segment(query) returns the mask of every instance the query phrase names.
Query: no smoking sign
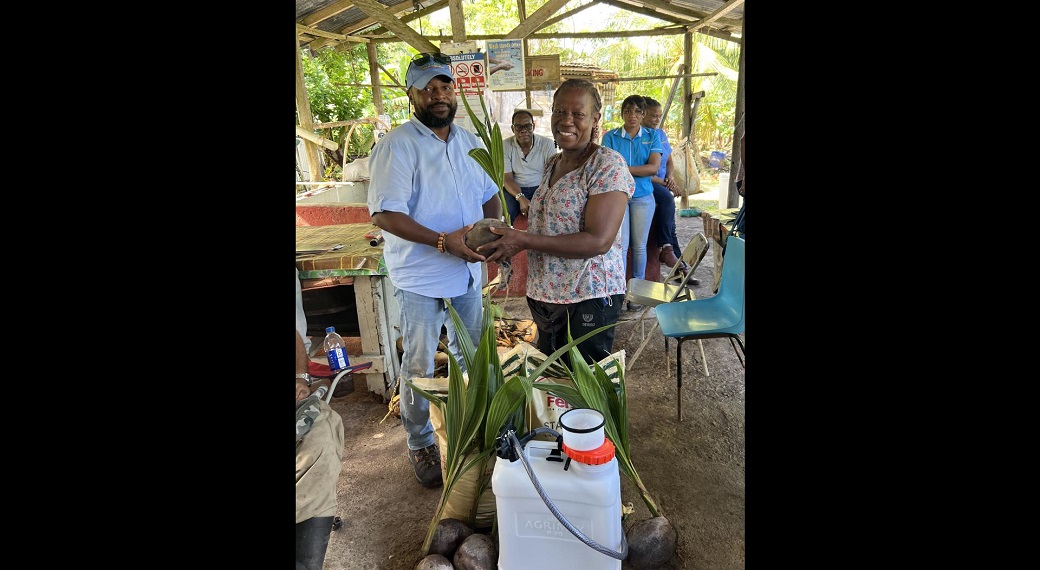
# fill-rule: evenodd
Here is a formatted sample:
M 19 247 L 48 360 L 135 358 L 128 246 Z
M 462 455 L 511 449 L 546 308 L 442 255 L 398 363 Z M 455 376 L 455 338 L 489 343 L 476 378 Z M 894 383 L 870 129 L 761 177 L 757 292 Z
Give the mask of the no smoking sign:
M 474 92 L 479 93 L 485 88 L 486 82 L 484 75 L 485 71 L 485 67 L 482 59 L 482 54 L 472 53 L 468 54 L 459 54 L 452 56 L 452 64 L 453 72 L 458 88 L 464 92 Z

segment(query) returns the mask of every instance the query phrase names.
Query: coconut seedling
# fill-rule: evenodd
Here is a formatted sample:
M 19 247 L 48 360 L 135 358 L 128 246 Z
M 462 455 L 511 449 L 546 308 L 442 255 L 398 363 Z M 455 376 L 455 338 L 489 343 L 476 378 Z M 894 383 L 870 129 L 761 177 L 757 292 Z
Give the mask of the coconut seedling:
M 663 514 L 641 480 L 632 459 L 627 417 L 627 402 L 624 370 L 619 367 L 618 377 L 619 383 L 615 385 L 598 363 L 594 363 L 593 368 L 578 366 L 571 370 L 566 367 L 559 367 L 574 382 L 573 386 L 547 382 L 533 384 L 537 388 L 565 399 L 573 407 L 595 409 L 604 415 L 604 432 L 614 445 L 620 468 L 637 488 L 643 500 L 653 517 L 663 517 Z M 572 341 L 567 346 L 560 349 L 547 360 L 552 360 L 562 351 L 569 350 L 571 362 L 584 362 L 583 358 L 576 348 L 576 343 Z M 568 323 L 567 338 L 572 339 Z
M 496 184 L 505 226 L 511 226 L 512 221 L 508 211 L 504 188 L 504 153 L 501 129 L 497 122 L 491 123 L 482 92 L 478 97 L 485 119 L 481 122 L 470 106 L 466 95 L 463 91 L 462 96 L 463 103 L 471 122 L 477 130 L 477 134 L 484 144 L 484 148 L 471 149 L 468 153 L 481 167 Z M 474 227 L 464 237 L 466 245 L 472 249 L 501 237 L 487 230 L 489 226 L 499 227 L 500 221 L 492 219 L 485 219 L 477 222 Z M 503 260 L 499 262 L 503 279 L 507 284 L 511 271 L 511 263 L 507 260 Z
M 414 384 L 411 379 L 405 379 L 413 390 L 439 408 L 443 414 L 446 443 L 443 465 L 445 474 L 441 496 L 422 547 L 423 554 L 429 553 L 436 529 L 451 496 L 462 477 L 471 469 L 476 469 L 476 492 L 465 523 L 474 527 L 480 498 L 491 482 L 485 474 L 488 462 L 494 450 L 494 442 L 499 428 L 509 422 L 522 422 L 522 407 L 531 391 L 531 382 L 518 377 L 504 381 L 497 351 L 497 342 L 493 324 L 494 314 L 489 305 L 489 296 L 484 296 L 481 335 L 476 347 L 454 308 L 448 303 L 448 311 L 456 331 L 466 371 L 466 379 L 456 356 L 449 351 L 448 376 L 448 396 L 439 396 L 425 391 Z
M 501 129 L 497 122 L 492 124 L 484 101 L 483 94 L 479 95 L 479 101 L 486 120 L 481 121 L 470 107 L 464 91 L 462 99 L 468 115 L 485 147 L 472 149 L 468 153 L 482 168 L 497 185 L 503 214 L 507 225 L 511 225 L 504 190 L 504 153 Z
M 465 473 L 476 468 L 476 490 L 465 523 L 471 526 L 475 525 L 480 498 L 490 485 L 490 477 L 485 469 L 496 448 L 495 443 L 506 424 L 519 428 L 523 426 L 535 379 L 551 366 L 557 366 L 562 355 L 590 337 L 616 325 L 608 325 L 594 330 L 556 351 L 526 376 L 517 375 L 504 379 L 498 354 L 493 312 L 490 306 L 489 296 L 485 295 L 480 339 L 475 347 L 454 307 L 448 304 L 448 312 L 456 331 L 467 377 L 463 378 L 462 367 L 453 353 L 449 352 L 447 397 L 431 393 L 415 385 L 411 379 L 404 379 L 414 391 L 439 408 L 443 415 L 447 446 L 443 463 L 445 473 L 441 495 L 422 547 L 422 555 L 430 553 L 431 544 L 450 497 Z M 579 355 L 573 362 L 584 362 Z M 587 372 L 588 367 L 578 366 Z
M 618 385 L 612 382 L 599 363 L 594 363 L 593 368 L 578 366 L 572 372 L 565 367 L 554 365 L 552 370 L 562 372 L 572 380 L 573 386 L 547 382 L 534 384 L 535 387 L 565 399 L 572 406 L 578 408 L 592 408 L 603 414 L 605 435 L 614 445 L 620 469 L 636 487 L 651 514 L 651 518 L 633 526 L 626 535 L 629 545 L 628 559 L 635 569 L 657 568 L 657 563 L 670 559 L 674 554 L 677 541 L 676 531 L 652 497 L 641 480 L 632 460 L 627 418 L 627 401 L 624 370 L 618 366 Z M 582 357 L 573 342 L 551 355 L 555 357 L 562 351 L 569 351 L 571 362 L 582 362 Z M 571 338 L 568 325 L 567 338 Z

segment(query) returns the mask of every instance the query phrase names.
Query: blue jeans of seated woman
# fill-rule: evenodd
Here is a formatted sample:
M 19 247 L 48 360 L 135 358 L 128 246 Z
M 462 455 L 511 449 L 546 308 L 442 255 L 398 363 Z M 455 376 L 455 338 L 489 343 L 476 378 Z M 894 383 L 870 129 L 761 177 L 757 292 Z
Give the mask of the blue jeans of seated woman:
M 621 225 L 622 247 L 627 259 L 627 254 L 630 247 L 632 251 L 632 264 L 631 268 L 632 278 L 644 279 L 647 257 L 646 252 L 650 226 L 652 222 L 656 204 L 653 193 L 642 197 L 630 199 Z
M 399 289 L 394 294 L 400 307 L 403 354 L 399 380 L 400 386 L 400 407 L 402 423 L 405 429 L 408 448 L 413 451 L 435 444 L 435 434 L 429 419 L 429 401 L 413 391 L 404 379 L 432 378 L 434 373 L 434 359 L 443 326 L 447 327 L 448 347 L 464 369 L 465 365 L 457 340 L 457 336 L 444 299 L 428 297 Z M 452 306 L 459 315 L 475 345 L 479 343 L 482 318 L 482 297 L 480 288 L 472 284 L 465 295 L 450 299 Z
M 681 249 L 676 236 L 675 205 L 675 197 L 667 187 L 661 184 L 653 183 L 654 190 L 653 194 L 656 205 L 654 217 L 657 221 L 656 243 L 660 247 L 670 243 L 673 247 L 675 257 L 681 257 Z

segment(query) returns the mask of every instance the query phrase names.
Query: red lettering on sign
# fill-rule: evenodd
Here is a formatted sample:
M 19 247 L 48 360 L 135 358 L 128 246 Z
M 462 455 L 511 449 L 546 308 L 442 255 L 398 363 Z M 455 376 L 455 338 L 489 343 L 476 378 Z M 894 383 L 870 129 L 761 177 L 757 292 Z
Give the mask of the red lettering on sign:
M 558 409 L 563 408 L 569 408 L 571 407 L 565 399 L 549 395 L 548 394 L 546 401 L 548 407 L 554 407 Z

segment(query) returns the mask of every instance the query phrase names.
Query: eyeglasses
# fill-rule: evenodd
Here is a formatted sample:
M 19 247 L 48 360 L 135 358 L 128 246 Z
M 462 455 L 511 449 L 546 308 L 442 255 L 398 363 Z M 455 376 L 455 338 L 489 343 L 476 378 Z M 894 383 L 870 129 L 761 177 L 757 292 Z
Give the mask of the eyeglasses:
M 418 67 L 422 68 L 428 65 L 432 60 L 436 64 L 451 65 L 451 59 L 446 55 L 438 52 L 436 53 L 420 53 L 413 57 L 411 61 L 413 63 Z
M 512 130 L 519 132 L 532 131 L 534 127 L 534 123 L 530 123 L 526 124 L 512 124 Z

